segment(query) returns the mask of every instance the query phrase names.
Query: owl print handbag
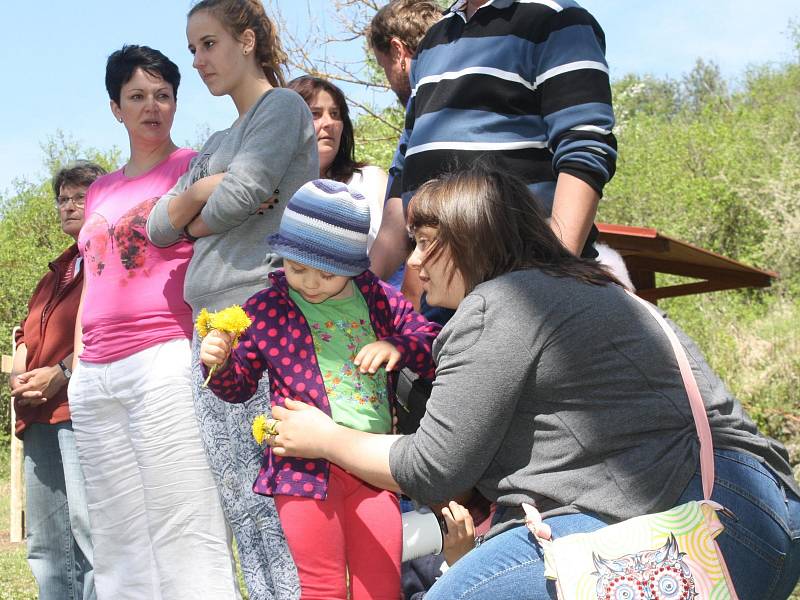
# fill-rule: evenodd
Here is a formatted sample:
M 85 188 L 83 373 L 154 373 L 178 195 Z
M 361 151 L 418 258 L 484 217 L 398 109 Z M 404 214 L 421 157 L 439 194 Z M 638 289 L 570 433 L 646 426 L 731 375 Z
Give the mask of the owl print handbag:
M 580 533 L 552 539 L 551 533 L 536 509 L 526 505 L 527 523 L 543 550 L 546 577 L 555 581 L 558 597 L 562 600 L 738 600 L 722 555 L 715 539 L 724 529 L 716 513 L 724 508 L 710 499 L 714 480 L 714 468 L 711 432 L 703 403 L 686 355 L 675 334 L 653 306 L 634 295 L 629 294 L 648 309 L 668 336 L 673 348 L 687 392 L 700 442 L 700 467 L 705 500 L 688 502 L 665 512 L 635 517 L 590 533 Z

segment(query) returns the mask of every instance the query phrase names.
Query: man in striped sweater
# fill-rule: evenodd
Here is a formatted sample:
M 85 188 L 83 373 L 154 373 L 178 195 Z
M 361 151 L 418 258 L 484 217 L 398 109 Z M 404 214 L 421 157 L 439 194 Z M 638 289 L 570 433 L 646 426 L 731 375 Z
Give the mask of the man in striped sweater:
M 613 177 L 616 160 L 616 140 L 611 132 L 614 122 L 603 31 L 593 17 L 573 0 L 457 0 L 422 39 L 410 69 L 411 97 L 407 107 L 405 126 L 390 173 L 391 181 L 382 228 L 372 252 L 373 270 L 383 277 L 390 275 L 405 258 L 406 230 L 398 205 L 405 209 L 418 186 L 447 170 L 467 167 L 477 158 L 490 156 L 498 166 L 512 171 L 526 180 L 552 218 L 552 226 L 567 248 L 577 254 L 596 256 L 592 243 L 597 235 L 593 222 L 604 185 Z

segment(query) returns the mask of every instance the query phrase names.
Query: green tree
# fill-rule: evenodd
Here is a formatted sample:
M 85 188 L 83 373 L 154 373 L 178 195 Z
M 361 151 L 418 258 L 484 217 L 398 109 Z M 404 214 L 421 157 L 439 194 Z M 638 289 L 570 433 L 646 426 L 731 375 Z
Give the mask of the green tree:
M 688 109 L 698 111 L 711 104 L 719 106 L 727 104 L 728 94 L 728 87 L 717 64 L 713 62 L 706 62 L 703 58 L 698 58 L 693 69 L 683 79 L 681 87 L 684 95 L 683 102 Z
M 763 431 L 786 442 L 795 465 L 800 462 L 800 419 L 795 415 L 800 355 L 796 331 L 800 330 L 800 191 L 800 61 L 778 66 L 753 66 L 746 72 L 741 86 L 731 93 L 716 67 L 700 61 L 680 85 L 683 97 L 676 112 L 662 109 L 669 96 L 657 82 L 647 82 L 643 92 L 622 98 L 623 121 L 618 133 L 620 152 L 617 175 L 607 187 L 599 211 L 600 221 L 653 227 L 664 233 L 755 266 L 778 271 L 782 277 L 769 290 L 739 290 L 663 301 L 664 308 L 696 339 L 714 367 L 756 419 Z M 614 84 L 624 91 L 635 89 L 641 82 L 633 77 Z
M 643 76 L 629 74 L 613 83 L 613 95 L 614 109 L 618 128 L 623 127 L 633 118 L 648 116 L 660 116 L 668 119 L 676 116 L 680 109 L 680 87 L 678 82 L 670 79 L 658 79 L 649 75 Z

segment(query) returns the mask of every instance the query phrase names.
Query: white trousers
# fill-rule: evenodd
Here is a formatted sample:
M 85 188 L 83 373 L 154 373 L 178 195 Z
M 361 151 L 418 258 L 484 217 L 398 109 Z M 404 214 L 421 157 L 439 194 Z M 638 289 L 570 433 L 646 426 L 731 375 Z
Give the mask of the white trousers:
M 239 594 L 229 542 L 230 538 L 217 491 L 201 442 L 192 400 L 189 340 L 179 339 L 159 344 L 117 361 L 105 364 L 80 363 L 69 383 L 69 399 L 79 456 L 85 477 L 91 533 L 94 549 L 95 582 L 98 600 L 177 600 L 187 598 L 239 599 Z

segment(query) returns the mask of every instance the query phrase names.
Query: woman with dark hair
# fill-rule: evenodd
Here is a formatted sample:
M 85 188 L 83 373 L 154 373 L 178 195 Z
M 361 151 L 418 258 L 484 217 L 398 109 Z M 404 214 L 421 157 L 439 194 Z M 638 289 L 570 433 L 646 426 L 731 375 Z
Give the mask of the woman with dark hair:
M 346 99 L 341 89 L 328 81 L 317 77 L 301 76 L 291 81 L 287 86 L 299 93 L 308 105 L 313 116 L 320 164 L 319 178 L 331 179 L 344 183 L 364 196 L 369 203 L 371 220 L 367 248 L 371 247 L 380 227 L 388 178 L 387 174 L 381 169 L 355 160 L 355 141 L 353 128 Z
M 174 145 L 171 134 L 180 75 L 177 66 L 157 50 L 144 46 L 126 46 L 108 56 L 106 82 L 112 113 L 127 131 L 131 156 L 122 168 L 96 180 L 85 197 L 86 220 L 78 238 L 85 276 L 75 335 L 76 368 L 69 385 L 69 398 L 78 450 L 85 479 L 94 555 L 95 582 L 99 598 L 238 598 L 238 592 L 220 499 L 203 449 L 191 397 L 191 310 L 183 300 L 183 282 L 193 247 L 187 241 L 163 250 L 149 243 L 144 233 L 146 219 L 155 202 L 185 172 L 196 152 Z
M 196 315 L 203 308 L 214 311 L 243 302 L 266 284 L 268 273 L 281 266 L 281 258 L 269 248 L 258 252 L 267 236 L 277 231 L 285 204 L 300 186 L 317 176 L 319 167 L 311 113 L 298 94 L 284 88 L 283 69 L 286 59 L 273 24 L 259 0 L 201 0 L 189 10 L 186 33 L 194 66 L 213 96 L 229 95 L 239 115 L 229 128 L 212 134 L 187 173 L 156 205 L 147 223 L 147 236 L 160 247 L 192 241 L 194 251 L 185 282 L 184 297 Z M 252 600 L 298 597 L 298 578 L 272 500 L 251 491 L 259 469 L 262 450 L 251 435 L 251 424 L 256 416 L 269 413 L 268 382 L 265 376 L 252 400 L 239 405 L 226 404 L 204 386 L 198 358 L 199 339 L 195 338 L 193 379 L 195 407 L 206 451 L 221 495 L 225 514 L 235 535 L 245 582 Z
M 92 562 L 93 558 L 83 474 L 80 466 L 67 397 L 67 386 L 71 373 L 75 324 L 81 293 L 83 271 L 77 245 L 73 244 L 53 261 L 33 293 L 28 305 L 28 312 L 16 333 L 13 365 L 9 380 L 16 416 L 15 433 L 23 442 L 25 476 L 26 530 L 29 566 L 37 583 L 39 600 L 90 600 L 96 597 Z M 86 189 L 106 171 L 96 164 L 81 159 L 61 169 L 54 176 L 52 186 L 62 231 L 75 241 L 83 223 Z
M 492 527 L 483 543 L 457 562 L 433 585 L 426 599 L 555 599 L 555 587 L 545 579 L 541 550 L 524 524 L 523 502 L 537 506 L 555 537 L 590 531 L 639 515 L 661 511 L 703 497 L 698 469 L 698 441 L 687 393 L 670 342 L 648 308 L 632 297 L 595 262 L 568 253 L 543 218 L 526 186 L 515 177 L 477 166 L 469 170 L 423 184 L 411 203 L 408 222 L 417 243 L 408 266 L 418 270 L 430 303 L 457 310 L 434 344 L 438 370 L 426 413 L 416 434 L 403 436 L 374 435 L 343 428 L 309 405 L 288 401 L 286 408 L 276 407 L 277 435 L 268 440 L 276 455 L 327 459 L 375 486 L 402 492 L 431 505 L 473 487 L 498 505 Z M 719 514 L 726 530 L 716 538 L 740 599 L 752 600 L 787 599 L 800 574 L 800 497 L 784 447 L 762 435 L 708 365 L 694 344 L 672 324 L 686 351 L 704 403 L 713 439 L 716 479 L 712 499 L 732 512 Z

